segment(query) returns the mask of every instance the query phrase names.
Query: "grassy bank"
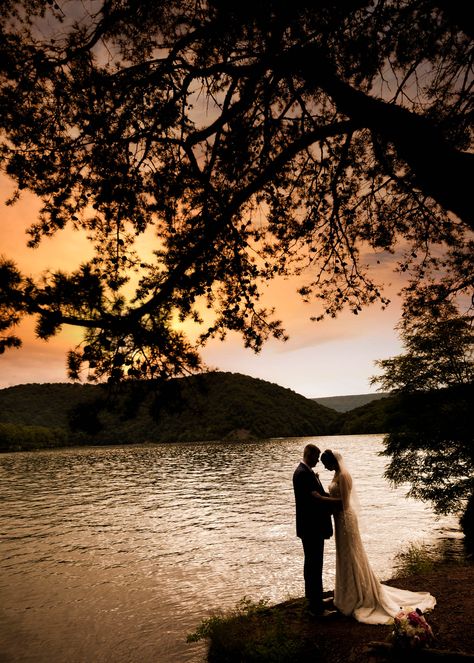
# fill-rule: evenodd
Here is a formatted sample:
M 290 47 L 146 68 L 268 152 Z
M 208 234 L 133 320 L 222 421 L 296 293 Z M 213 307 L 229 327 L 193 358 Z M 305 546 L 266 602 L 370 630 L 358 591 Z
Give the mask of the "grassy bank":
M 264 600 L 256 604 L 244 598 L 231 612 L 214 615 L 203 621 L 193 634 L 188 636 L 189 642 L 207 638 L 209 644 L 208 663 L 348 663 L 361 663 L 369 660 L 368 649 L 371 642 L 389 642 L 391 625 L 375 626 L 363 624 L 339 614 L 326 620 L 308 616 L 304 598 L 295 598 L 270 607 Z M 447 652 L 471 655 L 474 662 L 474 636 L 472 625 L 474 586 L 474 565 L 468 561 L 456 563 L 436 561 L 422 551 L 412 548 L 401 561 L 395 578 L 388 580 L 386 584 L 416 591 L 428 591 L 437 597 L 437 607 L 427 617 L 436 636 L 435 647 L 442 657 Z

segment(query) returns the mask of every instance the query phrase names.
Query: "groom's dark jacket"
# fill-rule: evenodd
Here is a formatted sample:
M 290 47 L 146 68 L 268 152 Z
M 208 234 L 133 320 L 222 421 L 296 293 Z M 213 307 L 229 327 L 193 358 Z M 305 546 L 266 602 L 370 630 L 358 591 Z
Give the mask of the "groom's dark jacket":
M 312 491 L 316 491 L 322 495 L 328 495 L 324 489 L 318 477 L 308 466 L 301 462 L 296 469 L 293 475 L 293 484 L 295 497 L 296 513 L 296 532 L 298 537 L 303 538 L 313 536 L 322 536 L 329 539 L 333 534 L 333 530 L 331 518 L 331 510 L 327 503 L 319 501 L 311 495 Z

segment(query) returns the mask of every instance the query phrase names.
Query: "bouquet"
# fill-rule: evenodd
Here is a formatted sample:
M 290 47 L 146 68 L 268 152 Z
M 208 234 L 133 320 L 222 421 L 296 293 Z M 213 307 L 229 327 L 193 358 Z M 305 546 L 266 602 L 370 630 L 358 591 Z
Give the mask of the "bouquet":
M 424 617 L 422 612 L 419 608 L 413 609 L 410 607 L 402 609 L 394 618 L 394 627 L 391 634 L 391 640 L 395 646 L 406 648 L 416 648 L 426 646 L 434 640 L 433 632 L 430 626 Z

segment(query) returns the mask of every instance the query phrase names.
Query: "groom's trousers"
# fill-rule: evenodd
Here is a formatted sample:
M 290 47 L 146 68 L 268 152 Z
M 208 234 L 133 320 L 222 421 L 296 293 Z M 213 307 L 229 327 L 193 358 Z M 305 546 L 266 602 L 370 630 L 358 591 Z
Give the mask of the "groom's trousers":
M 304 570 L 305 596 L 309 603 L 310 609 L 319 612 L 323 610 L 323 586 L 322 577 L 323 565 L 324 543 L 324 536 L 315 536 L 313 532 L 310 536 L 302 537 L 302 541 L 304 553 Z

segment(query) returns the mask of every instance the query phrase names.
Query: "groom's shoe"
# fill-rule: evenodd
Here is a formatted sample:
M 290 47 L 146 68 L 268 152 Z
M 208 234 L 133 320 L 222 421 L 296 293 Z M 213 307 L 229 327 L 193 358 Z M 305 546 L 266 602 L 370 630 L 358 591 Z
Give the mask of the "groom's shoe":
M 327 618 L 333 617 L 337 615 L 337 611 L 335 610 L 330 610 L 326 609 L 321 613 L 320 613 L 319 617 L 326 619 Z
M 323 598 L 322 603 L 328 605 L 326 604 L 331 604 L 333 602 L 334 598 L 333 596 L 328 596 L 330 597 Z
M 329 617 L 333 616 L 337 614 L 337 610 L 330 610 L 326 609 L 318 610 L 314 609 L 310 608 L 306 610 L 306 613 L 309 617 L 314 618 L 323 618 L 325 619 Z

